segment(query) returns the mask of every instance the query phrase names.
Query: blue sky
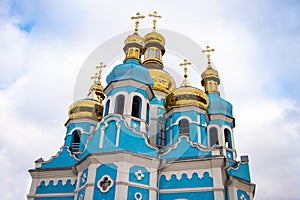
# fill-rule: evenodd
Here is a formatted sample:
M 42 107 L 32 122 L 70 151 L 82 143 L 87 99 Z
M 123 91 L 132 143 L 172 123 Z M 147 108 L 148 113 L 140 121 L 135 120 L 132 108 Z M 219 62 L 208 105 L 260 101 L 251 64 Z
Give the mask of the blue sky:
M 156 10 L 164 17 L 158 23 L 159 28 L 168 29 L 183 34 L 204 47 L 208 44 L 217 49 L 212 58 L 219 72 L 224 89 L 225 98 L 233 104 L 236 121 L 235 137 L 238 155 L 249 154 L 253 182 L 257 184 L 256 199 L 296 199 L 300 194 L 297 185 L 300 175 L 298 171 L 300 164 L 299 130 L 300 126 L 300 87 L 298 83 L 300 72 L 300 2 L 291 0 L 239 1 L 235 0 L 191 1 L 146 1 L 141 5 L 140 1 L 74 1 L 2 0 L 0 6 L 0 131 L 0 180 L 2 199 L 24 199 L 29 190 L 30 176 L 27 170 L 34 167 L 34 161 L 40 157 L 46 159 L 55 154 L 63 143 L 65 129 L 63 125 L 67 119 L 67 109 L 74 99 L 73 92 L 77 77 L 82 65 L 93 50 L 110 38 L 124 32 L 133 30 L 134 23 L 128 18 L 139 11 L 145 15 Z M 151 28 L 151 21 L 146 18 L 141 24 L 141 28 Z M 17 181 L 21 187 L 16 187 Z

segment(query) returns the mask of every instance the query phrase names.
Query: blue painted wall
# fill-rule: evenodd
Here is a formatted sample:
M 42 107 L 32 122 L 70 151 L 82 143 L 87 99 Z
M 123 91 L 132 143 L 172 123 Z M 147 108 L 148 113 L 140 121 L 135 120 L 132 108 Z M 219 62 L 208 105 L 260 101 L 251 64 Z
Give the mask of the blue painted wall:
M 131 166 L 129 173 L 130 173 L 129 176 L 129 181 L 132 182 L 140 184 L 149 185 L 150 175 L 150 174 L 147 170 L 146 168 L 139 166 L 133 166 L 132 168 Z M 141 180 L 138 180 L 136 176 L 135 177 L 135 173 L 139 170 L 140 170 L 144 176 Z
M 160 193 L 159 196 L 159 200 L 170 200 L 179 199 L 196 200 L 209 200 L 214 199 L 214 193 L 213 191 L 209 191 L 207 192 L 195 192 L 177 193 Z
M 128 191 L 127 200 L 135 200 L 135 197 L 136 193 L 140 193 L 142 196 L 143 197 L 139 200 L 148 200 L 149 198 L 149 191 L 146 189 L 137 187 L 129 186 L 128 187 Z
M 166 178 L 164 175 L 160 177 L 160 183 L 159 185 L 160 189 L 169 189 L 188 188 L 192 188 L 209 187 L 213 187 L 213 178 L 210 177 L 208 173 L 209 172 L 205 172 L 202 178 L 199 178 L 197 173 L 195 173 L 193 174 L 191 179 L 188 179 L 186 174 L 182 174 L 180 179 L 179 180 L 177 179 L 175 174 L 171 175 L 171 179 L 170 180 L 166 180 Z
M 70 193 L 74 192 L 74 191 L 76 187 L 76 180 L 74 184 L 71 183 L 71 180 L 67 180 L 66 184 L 64 185 L 62 184 L 62 180 L 59 180 L 55 186 L 53 181 L 50 181 L 48 185 L 46 187 L 45 182 L 46 181 L 42 181 L 38 187 L 37 186 L 36 194 L 45 194 L 62 193 Z
M 94 194 L 93 199 L 96 200 L 103 199 L 110 200 L 114 199 L 115 195 L 116 182 L 117 170 L 117 166 L 113 164 L 103 164 L 98 167 L 96 171 L 96 176 L 94 184 L 95 184 L 94 189 Z M 114 182 L 113 185 L 108 192 L 104 193 L 102 193 L 98 187 L 98 181 L 105 175 L 109 175 Z

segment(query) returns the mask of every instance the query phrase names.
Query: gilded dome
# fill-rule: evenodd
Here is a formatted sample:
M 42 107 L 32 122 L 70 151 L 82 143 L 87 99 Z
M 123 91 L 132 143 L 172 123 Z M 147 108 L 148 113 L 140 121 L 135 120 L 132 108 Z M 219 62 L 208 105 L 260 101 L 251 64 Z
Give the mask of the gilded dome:
M 88 97 L 82 100 L 77 101 L 70 106 L 69 109 L 68 113 L 69 119 L 76 119 L 87 118 L 100 121 L 103 115 L 103 106 L 100 102 L 95 92 L 96 91 L 92 91 Z
M 149 44 L 155 43 L 160 44 L 163 48 L 165 45 L 165 40 L 163 36 L 155 31 L 153 31 L 149 33 L 144 36 L 144 43 L 146 48 L 148 45 Z
M 209 66 L 201 75 L 203 80 L 204 79 L 212 79 L 218 82 L 219 85 L 220 81 L 218 77 L 218 71 L 217 71 L 211 67 Z
M 165 107 L 167 111 L 167 112 L 174 108 L 176 108 L 184 106 L 196 106 L 202 109 L 207 109 L 209 105 L 209 100 L 207 94 L 200 90 L 200 89 L 190 86 L 186 84 L 184 86 L 185 80 L 183 84 L 183 85 L 169 93 L 165 99 Z
M 155 69 L 149 69 L 149 72 L 154 82 L 154 85 L 152 89 L 155 90 L 163 92 L 168 94 L 168 93 L 172 91 L 176 86 L 175 82 L 173 78 L 170 74 L 163 70 Z
M 128 36 L 124 42 L 125 45 L 136 44 L 140 45 L 142 49 L 143 45 L 143 38 L 139 35 L 136 33 L 133 34 Z
M 99 81 L 99 84 L 93 84 L 90 89 L 89 91 L 90 95 L 93 91 L 97 97 L 97 99 L 98 99 L 101 104 L 103 102 L 101 101 L 105 99 L 104 91 L 103 93 L 104 88 L 103 87 L 100 83 Z

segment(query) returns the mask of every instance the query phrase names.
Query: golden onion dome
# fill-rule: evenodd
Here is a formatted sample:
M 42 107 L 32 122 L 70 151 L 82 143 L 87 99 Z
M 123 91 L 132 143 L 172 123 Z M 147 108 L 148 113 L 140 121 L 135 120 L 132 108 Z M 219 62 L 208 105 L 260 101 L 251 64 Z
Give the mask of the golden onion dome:
M 217 71 L 211 67 L 209 66 L 201 75 L 202 79 L 209 79 L 207 78 L 213 79 L 219 83 L 220 83 L 220 81 L 218 75 L 218 71 Z
M 82 100 L 77 101 L 70 106 L 69 109 L 68 113 L 69 119 L 77 119 L 88 118 L 94 120 L 100 121 L 103 115 L 103 106 L 99 100 L 95 92 L 96 91 L 92 91 L 88 97 Z
M 137 44 L 141 46 L 142 49 L 143 45 L 143 39 L 139 34 L 135 32 L 134 34 L 128 36 L 124 42 L 125 46 L 128 45 L 133 44 Z
M 173 90 L 175 89 L 176 85 L 174 80 L 172 76 L 167 72 L 163 70 L 155 69 L 149 69 L 149 72 L 154 82 L 154 85 L 152 89 L 155 90 L 160 91 L 167 94 Z
M 170 93 L 169 93 L 165 99 L 165 107 L 167 111 L 167 112 L 174 108 L 177 108 L 185 106 L 196 106 L 202 109 L 208 110 L 207 109 L 209 105 L 209 100 L 207 94 L 201 90 L 197 88 L 190 86 L 186 78 L 181 86 L 182 87 L 177 88 Z
M 144 36 L 144 43 L 146 48 L 150 45 L 154 43 L 155 44 L 160 44 L 163 48 L 165 45 L 165 38 L 160 34 L 154 30 L 155 31 L 153 31 L 149 33 Z
M 97 101 L 98 99 L 101 104 L 102 102 L 105 98 L 104 92 L 103 91 L 104 89 L 102 85 L 100 84 L 96 84 L 98 83 L 94 84 L 93 84 L 90 89 L 89 93 L 92 94 L 94 92 L 97 98 Z

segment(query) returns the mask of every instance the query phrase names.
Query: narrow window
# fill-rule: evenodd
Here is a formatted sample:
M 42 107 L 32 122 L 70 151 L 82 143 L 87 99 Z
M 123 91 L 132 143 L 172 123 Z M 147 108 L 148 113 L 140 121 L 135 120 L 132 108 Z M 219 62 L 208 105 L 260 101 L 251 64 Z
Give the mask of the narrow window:
M 156 57 L 158 59 L 162 58 L 161 57 L 160 54 L 160 50 L 156 50 L 155 58 Z
M 119 95 L 118 97 L 117 95 L 116 102 L 116 114 L 124 115 L 123 114 L 124 110 L 124 106 L 125 96 L 123 95 Z
M 105 110 L 105 117 L 109 112 L 110 101 L 109 99 L 106 103 Z
M 209 129 L 209 136 L 210 146 L 212 146 L 216 144 L 217 145 L 219 145 L 218 136 L 218 132 L 217 128 L 213 127 Z
M 154 58 L 154 50 L 153 49 L 149 49 L 148 54 L 148 58 Z
M 136 96 L 133 97 L 132 110 L 131 114 L 133 117 L 140 118 L 141 114 L 141 102 L 142 102 L 140 97 Z
M 76 130 L 75 130 L 72 135 L 71 151 L 73 153 L 77 153 L 79 152 L 80 140 L 80 131 Z
M 146 123 L 149 124 L 150 112 L 150 107 L 148 103 L 147 104 L 147 108 L 146 119 Z
M 232 148 L 231 133 L 228 129 L 225 129 L 224 132 L 225 146 L 228 148 Z
M 180 136 L 182 134 L 188 135 L 190 131 L 189 128 L 189 121 L 186 119 L 181 119 L 179 122 L 179 132 Z
M 158 140 L 158 145 L 163 146 L 165 146 L 166 142 L 165 131 L 164 123 L 161 121 L 160 120 L 158 127 L 158 136 L 157 134 Z

